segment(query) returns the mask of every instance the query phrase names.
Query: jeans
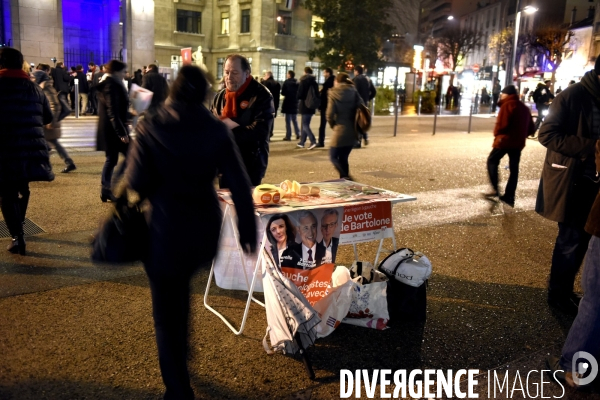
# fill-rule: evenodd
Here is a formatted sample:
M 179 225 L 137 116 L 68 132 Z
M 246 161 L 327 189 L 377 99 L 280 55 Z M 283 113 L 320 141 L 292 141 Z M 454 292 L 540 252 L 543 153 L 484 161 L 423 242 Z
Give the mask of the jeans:
M 12 237 L 23 235 L 23 222 L 24 222 L 30 196 L 29 185 L 25 180 L 24 182 L 13 182 L 0 185 L 0 208 L 10 234 Z
M 564 298 L 569 296 L 573 293 L 574 281 L 586 253 L 591 235 L 586 232 L 583 227 L 558 222 L 558 234 L 552 256 L 552 263 L 549 281 L 549 295 Z
M 499 195 L 498 184 L 499 179 L 498 176 L 498 167 L 502 158 L 508 153 L 509 161 L 510 175 L 505 189 L 504 196 L 507 200 L 514 200 L 518 181 L 520 157 L 521 153 L 521 149 L 496 149 L 494 148 L 489 155 L 487 162 L 487 166 L 490 182 L 495 192 Z
M 97 114 L 97 108 L 98 110 L 97 101 L 97 93 L 95 88 L 90 88 L 89 97 L 89 112 L 93 114 Z
M 324 146 L 325 135 L 327 123 L 326 114 L 325 110 L 322 110 L 320 114 L 320 123 L 319 132 L 318 143 L 320 146 Z
M 86 113 L 88 101 L 88 94 L 86 93 L 79 93 L 79 99 L 81 104 L 80 113 L 82 114 Z
M 101 178 L 102 190 L 112 190 L 112 181 L 113 173 L 114 169 L 118 162 L 119 151 L 106 151 L 106 160 L 102 171 Z M 125 157 L 117 171 L 114 179 L 119 179 L 125 170 L 126 166 L 126 155 L 127 154 L 123 153 Z
M 497 105 L 499 98 L 499 94 L 492 94 L 492 112 L 496 112 Z
M 586 351 L 600 361 L 600 317 L 600 238 L 596 236 L 592 236 L 587 251 L 584 269 L 582 276 L 582 286 L 584 290 L 584 295 L 580 302 L 579 306 L 578 313 L 570 329 L 562 351 L 562 355 L 560 363 L 562 368 L 566 371 L 572 371 L 572 363 L 575 353 L 579 351 Z
M 297 121 L 297 114 L 285 114 L 286 130 L 286 138 L 291 139 L 291 124 L 293 123 L 294 128 L 296 137 L 297 140 L 299 137 L 299 129 Z
M 74 165 L 73 161 L 69 156 L 67 152 L 57 139 L 47 139 L 46 141 L 52 145 L 56 150 L 60 157 L 64 160 L 66 165 Z
M 187 368 L 189 304 L 191 274 L 181 274 L 181 276 L 165 276 L 161 274 L 156 275 L 149 273 L 149 277 L 152 300 L 153 315 L 161 374 L 166 390 L 164 400 L 177 399 L 194 399 L 194 394 L 190 384 L 189 372 Z
M 330 147 L 330 159 L 337 171 L 339 172 L 340 178 L 349 178 L 349 161 L 348 163 L 349 156 L 354 146 L 343 146 L 341 147 Z
M 311 144 L 316 144 L 316 140 L 314 135 L 311 130 L 310 126 L 310 122 L 312 118 L 313 114 L 301 114 L 301 132 L 300 145 L 304 146 L 307 136 L 310 140 Z

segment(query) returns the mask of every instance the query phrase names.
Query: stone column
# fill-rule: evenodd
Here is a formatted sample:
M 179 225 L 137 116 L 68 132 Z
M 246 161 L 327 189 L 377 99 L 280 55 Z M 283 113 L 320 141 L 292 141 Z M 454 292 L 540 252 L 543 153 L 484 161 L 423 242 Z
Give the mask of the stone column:
M 129 70 L 134 71 L 155 61 L 154 34 L 154 0 L 127 0 L 127 62 Z

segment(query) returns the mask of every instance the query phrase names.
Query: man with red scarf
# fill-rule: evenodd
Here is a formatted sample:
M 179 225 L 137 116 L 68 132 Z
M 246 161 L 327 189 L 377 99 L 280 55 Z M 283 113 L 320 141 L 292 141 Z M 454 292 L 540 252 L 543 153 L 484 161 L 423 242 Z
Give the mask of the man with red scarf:
M 266 172 L 269 153 L 269 136 L 273 122 L 275 110 L 272 96 L 268 89 L 251 77 L 250 64 L 246 58 L 236 53 L 228 56 L 225 62 L 223 74 L 226 87 L 217 93 L 211 109 L 213 113 L 225 123 L 232 131 L 253 187 L 259 185 Z M 221 188 L 229 187 L 228 183 L 223 178 L 220 183 Z
M 29 74 L 22 70 L 23 56 L 17 49 L 4 47 L 0 49 L 0 120 L 2 124 L 0 131 L 0 207 L 12 240 L 7 249 L 9 252 L 25 255 L 25 246 L 23 226 L 30 194 L 29 181 L 52 181 L 54 177 L 49 160 L 48 148 L 44 136 L 43 126 L 53 122 L 53 115 L 48 100 L 38 85 L 30 80 Z

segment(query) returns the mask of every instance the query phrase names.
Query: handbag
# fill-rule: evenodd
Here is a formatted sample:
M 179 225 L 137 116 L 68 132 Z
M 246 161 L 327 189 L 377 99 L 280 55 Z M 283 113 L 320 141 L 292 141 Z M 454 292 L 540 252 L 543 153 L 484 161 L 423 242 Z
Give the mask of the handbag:
M 92 247 L 91 258 L 93 262 L 112 263 L 129 263 L 137 261 L 145 261 L 149 252 L 149 228 L 139 203 L 129 204 L 126 193 L 125 193 L 114 202 L 114 208 L 111 214 L 106 220 L 102 222 L 99 229 L 92 242 Z

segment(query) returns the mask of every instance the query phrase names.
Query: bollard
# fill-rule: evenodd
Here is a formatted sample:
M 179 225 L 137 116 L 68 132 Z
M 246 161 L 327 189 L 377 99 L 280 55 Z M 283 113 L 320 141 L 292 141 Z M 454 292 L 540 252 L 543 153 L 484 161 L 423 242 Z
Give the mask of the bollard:
M 432 135 L 435 135 L 436 131 L 437 118 L 438 108 L 439 107 L 441 107 L 441 105 L 437 105 L 436 103 L 434 111 L 434 118 L 433 131 Z
M 399 94 L 396 94 L 395 113 L 394 133 L 394 137 L 396 137 L 397 131 L 398 120 L 399 108 Z
M 79 84 L 78 79 L 74 79 L 74 89 L 75 109 L 75 118 L 79 118 Z
M 417 113 L 420 117 L 421 113 L 422 97 L 422 95 L 419 95 L 418 106 Z
M 473 111 L 473 106 L 474 108 L 473 104 L 471 104 L 470 111 L 469 119 L 468 130 L 469 135 L 471 130 L 471 126 Z

